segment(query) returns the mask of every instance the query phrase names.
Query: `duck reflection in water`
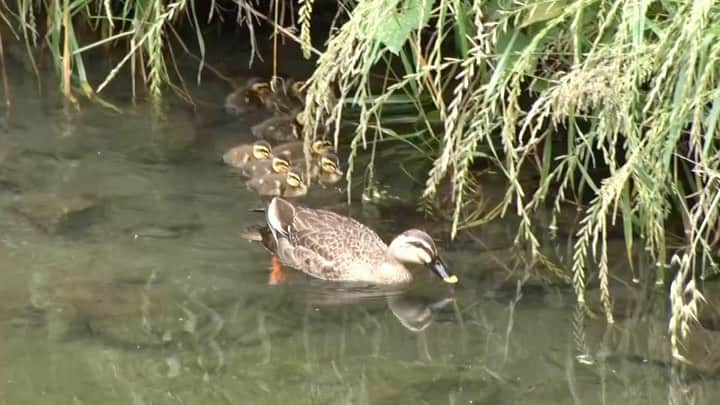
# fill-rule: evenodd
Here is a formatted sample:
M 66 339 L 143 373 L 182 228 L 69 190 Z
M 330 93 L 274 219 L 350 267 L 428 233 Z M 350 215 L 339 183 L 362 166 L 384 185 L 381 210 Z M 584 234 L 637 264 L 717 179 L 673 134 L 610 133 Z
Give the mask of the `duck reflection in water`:
M 432 325 L 440 311 L 444 312 L 456 302 L 452 289 L 443 293 L 434 293 L 431 297 L 406 286 L 393 286 L 361 285 L 354 283 L 325 283 L 319 280 L 307 278 L 297 273 L 293 275 L 287 275 L 280 281 L 276 281 L 277 284 L 287 284 L 292 295 L 299 295 L 298 301 L 303 301 L 315 307 L 357 307 L 365 305 L 371 307 L 373 303 L 384 302 L 394 317 L 407 330 L 417 333 L 422 332 Z
M 433 300 L 429 300 L 407 294 L 403 294 L 398 296 L 391 296 L 387 297 L 387 303 L 390 310 L 403 327 L 413 332 L 421 332 L 428 328 L 432 323 L 436 312 L 455 302 L 455 298 L 451 297 L 440 298 Z

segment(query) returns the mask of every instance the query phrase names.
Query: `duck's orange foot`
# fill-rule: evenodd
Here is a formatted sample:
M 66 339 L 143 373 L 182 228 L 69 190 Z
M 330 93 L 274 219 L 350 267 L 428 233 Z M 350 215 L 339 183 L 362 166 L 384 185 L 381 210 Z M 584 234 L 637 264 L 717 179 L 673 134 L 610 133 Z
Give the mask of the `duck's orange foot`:
M 277 257 L 273 256 L 271 259 L 271 272 L 268 280 L 268 284 L 273 285 L 277 285 L 285 280 L 286 276 L 282 269 L 282 266 L 280 262 Z

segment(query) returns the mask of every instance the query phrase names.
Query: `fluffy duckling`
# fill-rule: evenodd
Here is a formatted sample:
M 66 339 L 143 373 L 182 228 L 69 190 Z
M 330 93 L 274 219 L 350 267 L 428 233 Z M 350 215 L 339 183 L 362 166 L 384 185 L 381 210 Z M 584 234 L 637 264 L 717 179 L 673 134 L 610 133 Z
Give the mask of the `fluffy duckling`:
M 226 151 L 223 155 L 223 161 L 232 167 L 241 168 L 249 163 L 247 162 L 268 160 L 271 156 L 271 145 L 266 141 L 260 140 L 250 144 L 244 144 L 236 146 Z
M 338 156 L 333 153 L 328 153 L 321 156 L 317 166 L 318 170 L 317 178 L 321 183 L 330 185 L 338 182 L 343 178 L 344 172 L 340 168 L 340 164 Z
M 334 153 L 329 152 L 320 155 L 317 161 L 312 162 L 312 166 L 310 171 L 310 175 L 313 179 L 317 178 L 320 183 L 328 185 L 334 184 L 341 180 L 344 173 L 340 168 L 340 164 L 338 156 Z M 301 172 L 305 172 L 306 165 L 304 159 L 298 161 L 293 163 L 293 168 Z
M 297 141 L 300 137 L 300 131 L 302 128 L 302 113 L 299 112 L 286 115 L 275 116 L 255 125 L 250 129 L 255 138 L 276 142 L 284 142 Z
M 224 106 L 227 113 L 234 115 L 238 115 L 246 113 L 250 111 L 256 110 L 264 106 L 263 98 L 266 94 L 267 83 L 264 83 L 261 78 L 254 77 L 249 79 L 242 85 L 238 87 L 225 98 Z
M 276 173 L 270 174 L 260 177 L 253 178 L 246 183 L 247 186 L 262 196 L 271 196 L 298 197 L 306 195 L 308 190 L 307 184 L 303 181 L 301 173 L 291 169 L 286 173 Z
M 294 102 L 298 109 L 302 109 L 305 104 L 306 93 L 305 88 L 305 81 L 289 80 L 286 89 L 286 93 L 289 99 Z
M 287 159 L 280 157 L 273 157 L 266 160 L 259 160 L 251 161 L 242 167 L 242 174 L 248 177 L 259 177 L 271 174 L 285 174 L 289 171 L 290 163 Z
M 270 82 L 257 83 L 256 89 L 262 104 L 269 110 L 281 114 L 286 114 L 303 108 L 305 99 L 304 86 L 304 82 L 291 79 L 279 79 L 279 85 L 273 90 Z
M 304 145 L 303 141 L 297 141 L 278 145 L 273 150 L 275 155 L 284 157 L 292 161 L 297 161 L 304 160 Z M 316 140 L 311 145 L 311 157 L 316 158 L 324 154 L 334 152 L 333 144 L 326 140 Z

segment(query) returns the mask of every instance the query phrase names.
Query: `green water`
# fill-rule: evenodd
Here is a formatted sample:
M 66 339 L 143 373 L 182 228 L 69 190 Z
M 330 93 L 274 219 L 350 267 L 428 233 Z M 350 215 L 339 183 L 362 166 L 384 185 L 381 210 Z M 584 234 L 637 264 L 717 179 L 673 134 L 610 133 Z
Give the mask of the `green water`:
M 165 120 L 152 119 L 149 105 L 118 102 L 126 112 L 122 115 L 88 104 L 79 112 L 68 112 L 53 98 L 38 97 L 33 80 L 13 82 L 14 105 L 0 143 L 0 405 L 25 404 L 614 404 L 623 403 L 715 404 L 720 396 L 717 332 L 699 332 L 693 366 L 670 365 L 665 293 L 648 286 L 617 284 L 616 325 L 609 327 L 602 316 L 593 319 L 575 309 L 575 298 L 567 285 L 538 282 L 539 267 L 519 259 L 512 242 L 517 219 L 498 220 L 453 244 L 440 243 L 444 258 L 462 282 L 454 292 L 427 273 L 419 273 L 410 289 L 389 293 L 350 289 L 311 280 L 290 271 L 286 283 L 268 285 L 269 256 L 261 247 L 239 239 L 241 230 L 262 220 L 262 215 L 249 210 L 262 206 L 262 200 L 244 188 L 240 178 L 218 162 L 221 151 L 231 144 L 250 140 L 249 125 L 260 117 L 229 120 L 220 110 L 223 94 L 215 94 L 215 104 L 196 114 L 180 106 L 167 108 Z M 409 215 L 407 209 L 393 210 L 355 204 L 349 212 L 342 191 L 314 189 L 301 203 L 348 212 L 376 228 L 387 241 L 402 226 L 430 227 L 421 217 Z M 570 242 L 562 237 L 550 242 L 549 250 L 568 257 Z M 379 168 L 378 178 L 394 178 L 391 164 Z M 629 272 L 620 254 L 612 268 L 621 274 Z M 624 252 L 622 241 L 612 241 L 617 252 Z M 201 95 L 212 102 L 214 93 L 208 90 Z

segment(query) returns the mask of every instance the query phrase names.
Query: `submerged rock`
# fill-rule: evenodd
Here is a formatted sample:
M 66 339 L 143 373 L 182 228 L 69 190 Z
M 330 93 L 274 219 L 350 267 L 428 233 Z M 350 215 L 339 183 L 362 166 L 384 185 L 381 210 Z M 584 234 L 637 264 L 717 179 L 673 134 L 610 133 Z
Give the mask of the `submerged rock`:
M 97 210 L 100 206 L 98 196 L 91 194 L 63 194 L 47 192 L 30 192 L 21 195 L 16 199 L 13 210 L 30 221 L 33 225 L 50 234 L 58 233 L 63 231 L 91 225 L 94 221 Z
M 3 178 L 1 174 L 0 177 L 0 193 L 4 193 L 17 194 L 20 192 L 20 185 L 12 180 Z

